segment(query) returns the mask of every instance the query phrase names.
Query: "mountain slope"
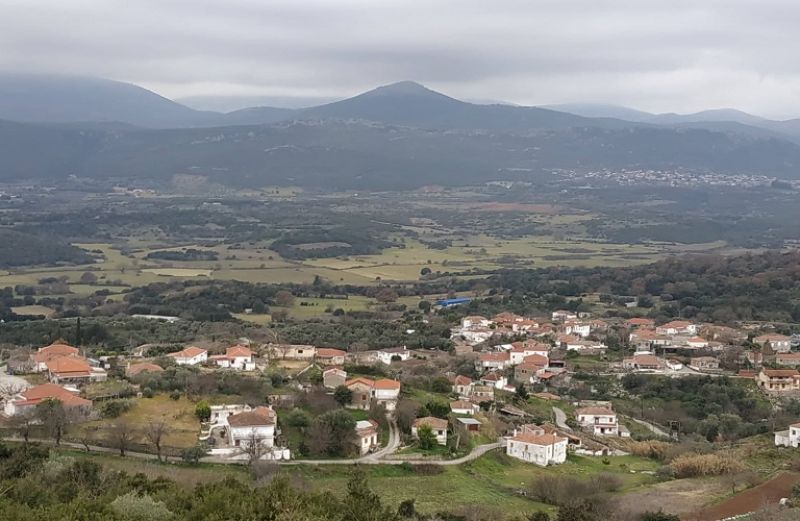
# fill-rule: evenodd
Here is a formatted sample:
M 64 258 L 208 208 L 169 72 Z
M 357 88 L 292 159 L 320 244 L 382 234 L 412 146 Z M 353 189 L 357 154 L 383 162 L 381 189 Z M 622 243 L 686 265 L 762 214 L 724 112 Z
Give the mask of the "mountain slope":
M 231 186 L 261 187 L 271 185 L 288 185 L 319 189 L 407 189 L 433 184 L 456 186 L 476 184 L 498 179 L 530 180 L 556 169 L 594 170 L 605 168 L 683 169 L 710 170 L 722 173 L 758 173 L 796 179 L 800 170 L 800 146 L 782 140 L 760 139 L 696 129 L 677 129 L 653 127 L 613 129 L 573 128 L 527 135 L 462 131 L 428 131 L 410 127 L 330 119 L 323 121 L 298 121 L 256 126 L 155 130 L 97 130 L 0 122 L 0 181 L 18 181 L 24 179 L 65 179 L 70 173 L 83 177 L 110 179 L 150 179 L 168 183 L 176 173 L 206 176 L 210 182 Z
M 463 102 L 432 90 L 413 82 L 405 81 L 378 88 L 345 100 L 301 111 L 297 116 L 301 118 L 320 118 L 359 119 L 429 129 L 467 129 L 512 132 L 524 132 L 545 129 L 563 129 L 571 127 L 587 127 L 620 128 L 631 125 L 627 122 L 600 118 L 595 119 L 534 107 L 522 107 L 503 105 L 479 105 Z
M 217 114 L 196 111 L 132 84 L 102 79 L 72 76 L 43 75 L 0 73 L 0 119 L 24 122 L 123 122 L 139 126 L 158 128 L 195 125 L 214 120 Z

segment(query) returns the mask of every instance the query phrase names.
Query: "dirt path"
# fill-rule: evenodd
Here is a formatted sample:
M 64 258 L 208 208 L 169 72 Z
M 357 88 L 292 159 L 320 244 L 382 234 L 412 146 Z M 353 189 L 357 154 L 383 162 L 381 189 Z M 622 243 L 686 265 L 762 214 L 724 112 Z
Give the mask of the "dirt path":
M 567 416 L 565 412 L 561 409 L 557 407 L 553 406 L 552 408 L 554 413 L 555 421 L 557 427 L 566 431 L 572 431 L 572 429 L 566 424 Z
M 671 438 L 670 434 L 665 431 L 661 428 L 647 421 L 635 418 L 631 418 L 634 422 L 646 428 L 656 435 L 661 436 L 667 438 Z
M 781 472 L 769 480 L 755 487 L 748 489 L 725 500 L 718 504 L 704 508 L 694 513 L 685 516 L 683 521 L 717 521 L 753 512 L 767 506 L 777 505 L 781 498 L 790 497 L 792 488 L 795 484 L 800 483 L 800 473 L 790 472 Z

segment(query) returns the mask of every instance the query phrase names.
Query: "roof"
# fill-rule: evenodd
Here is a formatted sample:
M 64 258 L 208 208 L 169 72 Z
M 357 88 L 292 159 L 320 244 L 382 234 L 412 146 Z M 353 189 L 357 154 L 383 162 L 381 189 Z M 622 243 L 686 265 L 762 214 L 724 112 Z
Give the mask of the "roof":
M 448 425 L 448 421 L 446 420 L 430 416 L 427 417 L 419 418 L 414 421 L 413 424 L 414 427 L 427 426 L 437 430 L 446 429 Z
M 91 368 L 85 359 L 75 356 L 64 356 L 52 359 L 47 362 L 47 368 L 49 372 L 56 374 L 79 376 L 89 376 L 91 373 Z
M 632 318 L 627 320 L 627 323 L 630 325 L 640 326 L 645 325 L 650 325 L 654 324 L 654 320 L 653 319 L 643 318 L 635 317 L 637 318 Z
M 130 376 L 139 374 L 143 372 L 162 372 L 165 370 L 163 368 L 155 364 L 147 362 L 130 365 L 126 370 L 126 374 Z
M 370 435 L 377 432 L 378 424 L 373 420 L 360 420 L 356 422 L 355 429 L 358 434 L 363 436 Z
M 468 385 L 472 383 L 472 379 L 466 376 L 461 375 L 457 375 L 454 380 L 454 384 L 457 385 Z
M 562 442 L 568 442 L 567 438 L 548 433 L 537 435 L 526 433 L 523 432 L 511 438 L 512 441 L 541 446 L 547 446 Z
M 316 356 L 324 358 L 342 356 L 346 355 L 346 352 L 342 350 L 333 348 L 317 348 L 316 352 Z
M 275 412 L 271 409 L 267 407 L 261 406 L 252 410 L 228 416 L 227 420 L 229 425 L 236 427 L 259 426 L 275 424 L 276 418 Z
M 197 347 L 193 346 L 189 346 L 182 350 L 177 352 L 170 353 L 166 356 L 184 358 L 192 358 L 207 352 L 207 350 Z
M 474 405 L 470 402 L 465 400 L 458 400 L 456 401 L 450 402 L 450 406 L 451 410 L 460 409 L 468 409 L 472 410 Z
M 226 356 L 230 358 L 235 357 L 250 357 L 254 354 L 249 348 L 239 345 L 235 345 L 237 346 L 230 347 L 226 349 Z
M 692 325 L 691 323 L 687 321 L 675 320 L 676 321 L 671 321 L 660 326 L 658 327 L 667 328 L 686 328 Z
M 474 418 L 465 418 L 461 417 L 456 419 L 462 424 L 469 425 L 482 425 L 482 423 L 478 420 Z
M 606 407 L 598 407 L 594 406 L 592 407 L 588 407 L 580 408 L 575 411 L 577 415 L 592 415 L 596 416 L 600 415 L 607 416 L 616 416 L 616 414 L 610 409 Z
M 791 360 L 800 360 L 800 352 L 793 352 L 789 353 L 780 353 L 776 354 L 776 358 L 778 359 Z
M 797 370 L 793 369 L 767 369 L 765 368 L 761 370 L 765 375 L 771 378 L 775 377 L 784 378 L 792 377 L 800 375 Z
M 92 401 L 82 398 L 58 385 L 50 383 L 44 384 L 32 387 L 20 393 L 23 399 L 14 402 L 19 405 L 34 405 L 42 401 L 49 399 L 53 399 L 61 401 L 63 405 L 71 407 L 76 406 L 91 406 Z
M 400 382 L 393 380 L 384 378 L 374 381 L 374 388 L 379 389 L 397 389 L 399 390 L 401 386 Z
M 326 369 L 323 371 L 323 375 L 327 373 L 334 372 L 343 374 L 346 376 L 347 372 L 341 367 L 335 366 Z
M 657 366 L 661 365 L 661 360 L 656 356 L 648 354 L 642 354 L 640 355 L 635 355 L 631 358 L 625 360 L 628 361 L 632 361 L 632 362 L 640 365 Z
M 76 355 L 80 352 L 77 348 L 65 344 L 57 343 L 41 348 L 31 356 L 35 363 L 43 363 L 57 357 Z
M 547 366 L 549 361 L 548 357 L 536 354 L 532 354 L 523 358 L 523 363 L 528 364 L 533 364 L 539 366 Z
M 344 385 L 348 387 L 352 385 L 358 384 L 362 384 L 367 386 L 371 388 L 376 383 L 371 379 L 363 377 L 356 377 L 345 381 Z
M 508 352 L 501 352 L 499 353 L 485 353 L 480 356 L 480 361 L 485 362 L 502 362 L 507 361 L 511 358 Z

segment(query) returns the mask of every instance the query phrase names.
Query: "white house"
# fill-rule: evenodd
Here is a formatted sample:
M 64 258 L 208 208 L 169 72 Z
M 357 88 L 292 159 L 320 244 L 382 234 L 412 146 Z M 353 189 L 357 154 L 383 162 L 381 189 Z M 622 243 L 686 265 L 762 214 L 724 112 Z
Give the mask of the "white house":
M 480 355 L 476 363 L 476 368 L 481 371 L 492 370 L 502 370 L 511 365 L 510 362 L 510 352 L 502 352 L 484 353 Z
M 697 335 L 697 325 L 686 321 L 676 320 L 664 324 L 656 328 L 656 333 L 666 335 Z
M 508 440 L 506 448 L 507 455 L 526 462 L 542 466 L 562 464 L 566 461 L 568 439 L 549 433 L 535 434 L 528 432 L 523 432 L 514 436 Z
M 481 316 L 468 316 L 463 318 L 462 317 L 461 325 L 462 329 L 479 328 L 484 328 L 488 327 L 493 323 L 485 317 Z
M 373 420 L 358 420 L 355 427 L 358 447 L 361 455 L 367 454 L 371 450 L 378 445 L 378 424 Z
M 594 406 L 576 409 L 575 413 L 576 419 L 580 425 L 599 436 L 616 436 L 620 435 L 620 431 L 617 416 L 612 410 L 606 407 L 601 407 Z
M 526 341 L 524 342 L 515 342 L 512 344 L 508 345 L 509 359 L 510 365 L 516 365 L 522 363 L 527 356 L 537 355 L 547 358 L 549 357 L 550 347 L 549 345 L 533 341 Z M 501 348 L 505 349 L 506 345 L 501 346 Z
M 237 345 L 226 349 L 226 355 L 211 355 L 210 360 L 216 363 L 219 367 L 245 371 L 250 371 L 255 370 L 255 364 L 253 361 L 253 354 L 251 350 L 243 346 Z
M 400 392 L 401 385 L 399 381 L 388 379 L 382 379 L 374 380 L 363 377 L 358 377 L 346 381 L 344 385 L 352 391 L 352 398 L 351 403 L 347 406 L 358 409 L 368 410 L 374 401 L 385 406 L 387 411 L 392 411 L 395 409 Z
M 772 350 L 778 353 L 783 353 L 791 351 L 791 337 L 778 334 L 766 334 L 758 336 L 753 339 L 753 342 L 762 346 L 769 344 Z
M 775 446 L 791 447 L 795 448 L 800 447 L 800 423 L 796 423 L 791 425 L 790 425 L 788 430 L 777 432 L 775 432 Z
M 475 385 L 471 378 L 463 375 L 457 375 L 453 381 L 452 391 L 462 397 L 468 397 L 472 394 L 472 390 Z
M 390 365 L 394 361 L 405 361 L 411 359 L 411 353 L 404 345 L 403 347 L 384 349 L 376 352 L 377 359 L 386 365 Z
M 70 391 L 63 387 L 52 383 L 45 383 L 22 390 L 14 396 L 7 398 L 4 404 L 3 414 L 9 417 L 20 414 L 33 412 L 37 405 L 47 400 L 56 400 L 62 403 L 63 407 L 69 410 L 74 411 L 78 410 L 88 415 L 92 407 L 92 401 L 79 397 L 77 393 Z
M 230 416 L 244 412 L 252 411 L 252 409 L 249 405 L 243 404 L 227 404 L 225 405 L 211 405 L 210 408 L 211 413 L 209 419 L 209 423 L 213 426 L 218 426 L 227 427 L 228 423 L 227 421 Z
M 551 319 L 557 321 L 564 322 L 570 320 L 574 320 L 578 318 L 577 314 L 569 311 L 563 310 L 559 310 L 552 312 Z
M 260 444 L 265 448 L 270 448 L 274 447 L 276 420 L 276 414 L 271 408 L 262 406 L 251 410 L 231 415 L 227 417 L 228 428 L 227 431 L 228 441 L 231 446 L 247 448 L 251 442 L 255 441 Z
M 419 428 L 426 426 L 430 427 L 435 437 L 438 444 L 443 445 L 447 445 L 447 435 L 448 421 L 446 420 L 434 417 L 425 417 L 423 418 L 419 418 L 414 421 L 412 425 L 412 435 L 416 438 L 418 438 L 418 432 Z
M 471 415 L 478 411 L 479 409 L 478 405 L 466 400 L 459 400 L 450 402 L 450 409 L 453 414 L 466 415 Z
M 167 356 L 172 357 L 177 365 L 196 365 L 204 363 L 208 360 L 208 354 L 207 350 L 192 346 L 190 346 L 180 351 L 168 354 Z
M 587 322 L 567 322 L 565 326 L 565 333 L 579 336 L 585 338 L 589 336 L 592 331 L 592 327 L 591 323 Z

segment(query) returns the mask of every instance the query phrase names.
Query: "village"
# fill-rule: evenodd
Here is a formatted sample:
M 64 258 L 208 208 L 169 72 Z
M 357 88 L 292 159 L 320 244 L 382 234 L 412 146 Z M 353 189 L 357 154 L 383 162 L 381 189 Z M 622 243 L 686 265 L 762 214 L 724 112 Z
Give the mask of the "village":
M 465 461 L 488 450 L 502 449 L 510 457 L 539 466 L 562 465 L 570 453 L 598 457 L 627 454 L 625 439 L 653 437 L 676 441 L 681 435 L 680 426 L 615 412 L 613 400 L 581 397 L 571 391 L 586 370 L 616 381 L 633 374 L 643 378 L 703 376 L 738 379 L 775 404 L 800 396 L 800 352 L 792 352 L 800 340 L 759 324 L 735 328 L 677 320 L 659 324 L 648 318 L 602 319 L 560 310 L 545 318 L 528 318 L 505 311 L 493 317 L 465 316 L 451 329 L 452 348 L 449 352 L 398 348 L 347 351 L 328 347 L 269 343 L 256 345 L 244 338 L 231 347 L 207 341 L 166 352 L 163 345 L 143 345 L 122 356 L 93 355 L 62 340 L 30 350 L 21 348 L 6 361 L 7 374 L 0 381 L 3 421 L 17 437 L 45 437 L 42 425 L 51 422 L 55 403 L 63 424 L 57 439 L 118 449 L 122 455 L 135 449 L 161 455 L 168 444 L 152 431 L 169 432 L 170 414 L 123 421 L 136 402 L 155 399 L 160 392 L 178 401 L 184 392 L 195 409 L 194 441 L 170 449 L 174 458 L 191 451 L 195 458 L 218 462 L 244 463 L 256 460 L 323 463 L 339 459 L 376 463 Z M 800 447 L 800 422 L 774 433 L 776 446 Z M 227 394 L 215 391 L 216 379 L 236 381 L 240 388 Z M 190 379 L 184 390 L 165 387 L 165 380 Z M 622 336 L 625 348 L 608 347 Z M 131 432 L 130 436 L 119 435 L 123 428 Z M 230 397 L 246 398 L 236 403 Z

